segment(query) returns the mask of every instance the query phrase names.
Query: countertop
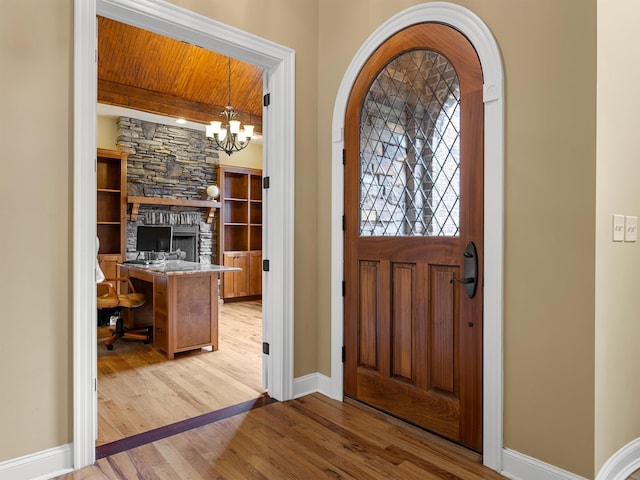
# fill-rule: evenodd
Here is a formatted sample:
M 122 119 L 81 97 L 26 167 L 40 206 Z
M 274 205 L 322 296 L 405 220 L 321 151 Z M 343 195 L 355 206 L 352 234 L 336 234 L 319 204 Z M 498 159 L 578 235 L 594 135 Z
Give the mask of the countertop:
M 118 263 L 119 266 L 131 269 L 137 269 L 165 275 L 175 275 L 195 273 L 221 273 L 233 271 L 240 271 L 243 269 L 236 267 L 229 267 L 220 265 L 191 262 L 182 260 L 166 260 L 158 263 L 143 264 L 129 263 Z

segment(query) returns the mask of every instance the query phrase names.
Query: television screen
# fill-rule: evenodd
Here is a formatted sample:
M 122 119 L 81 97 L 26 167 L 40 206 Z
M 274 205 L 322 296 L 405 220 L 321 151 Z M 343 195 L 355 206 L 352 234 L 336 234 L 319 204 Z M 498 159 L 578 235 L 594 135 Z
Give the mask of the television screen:
M 142 252 L 171 252 L 172 242 L 172 226 L 141 226 L 143 225 L 137 227 L 137 233 L 136 250 Z

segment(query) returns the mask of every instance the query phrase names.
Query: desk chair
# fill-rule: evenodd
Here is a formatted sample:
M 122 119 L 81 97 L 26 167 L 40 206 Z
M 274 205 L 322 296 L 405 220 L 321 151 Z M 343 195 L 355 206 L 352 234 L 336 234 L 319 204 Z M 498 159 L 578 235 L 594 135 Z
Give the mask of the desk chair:
M 97 282 L 97 309 L 116 308 L 118 317 L 116 321 L 115 330 L 112 331 L 112 335 L 105 343 L 106 349 L 113 350 L 113 345 L 119 338 L 127 338 L 146 341 L 144 343 L 150 343 L 152 332 L 152 326 L 132 329 L 126 329 L 124 326 L 124 321 L 121 315 L 122 308 L 134 309 L 144 305 L 146 301 L 144 294 L 136 292 L 132 282 L 129 278 L 117 278 L 113 279 L 107 279 Z M 116 282 L 127 282 L 129 293 L 117 293 Z

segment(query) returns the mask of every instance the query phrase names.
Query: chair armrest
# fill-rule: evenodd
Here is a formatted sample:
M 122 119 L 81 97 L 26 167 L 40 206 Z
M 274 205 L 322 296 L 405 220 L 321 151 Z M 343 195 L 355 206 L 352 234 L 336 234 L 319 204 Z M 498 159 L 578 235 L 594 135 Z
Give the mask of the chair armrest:
M 102 300 L 102 308 L 106 308 L 115 307 L 119 305 L 119 297 L 116 290 L 115 286 L 113 282 L 105 279 L 105 281 L 99 282 L 97 284 L 97 288 L 103 287 L 107 287 L 107 292 L 105 295 L 99 296 Z
M 112 279 L 105 279 L 104 281 L 100 282 L 97 283 L 97 287 L 102 286 L 107 287 L 108 290 L 108 294 L 117 298 L 117 291 Z
M 113 277 L 115 278 L 110 278 L 106 279 L 107 283 L 108 281 L 123 282 L 127 282 L 129 290 L 129 293 L 137 293 L 135 288 L 129 277 Z

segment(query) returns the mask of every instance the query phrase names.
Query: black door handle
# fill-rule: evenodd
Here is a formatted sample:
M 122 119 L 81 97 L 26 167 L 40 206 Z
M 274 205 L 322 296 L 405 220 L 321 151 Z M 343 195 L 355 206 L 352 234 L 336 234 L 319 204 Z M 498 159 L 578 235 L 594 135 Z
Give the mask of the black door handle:
M 469 284 L 474 283 L 476 279 L 470 278 L 458 279 L 454 278 L 450 280 L 450 283 Z
M 459 279 L 453 278 L 450 280 L 450 284 L 457 283 L 465 285 L 465 289 L 468 297 L 472 299 L 475 295 L 477 288 L 478 267 L 477 260 L 477 251 L 474 242 L 469 242 L 466 247 L 464 254 L 464 279 Z

